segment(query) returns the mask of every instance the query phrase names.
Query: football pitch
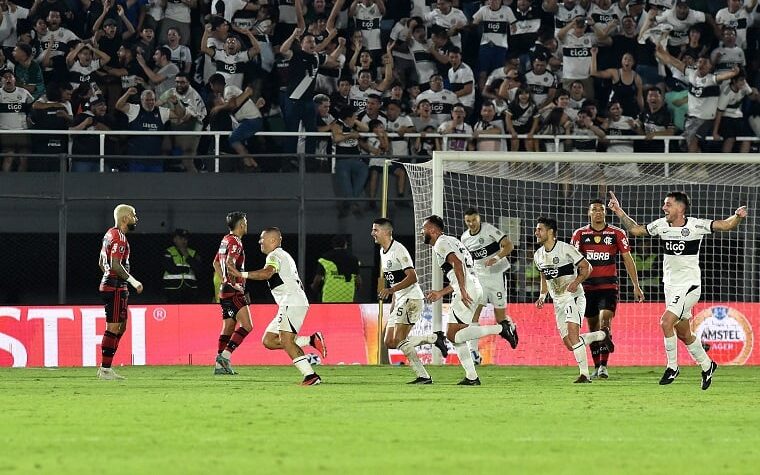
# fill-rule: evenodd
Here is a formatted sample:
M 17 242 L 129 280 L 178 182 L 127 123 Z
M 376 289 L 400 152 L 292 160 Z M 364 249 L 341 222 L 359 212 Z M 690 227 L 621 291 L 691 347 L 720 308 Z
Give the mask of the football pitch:
M 748 474 L 760 472 L 760 367 L 719 367 L 711 389 L 701 392 L 699 369 L 685 366 L 677 380 L 668 387 L 657 384 L 663 368 L 610 368 L 611 379 L 584 385 L 573 385 L 576 367 L 479 367 L 482 387 L 456 386 L 463 375 L 460 367 L 429 367 L 434 386 L 406 386 L 413 374 L 407 367 L 317 366 L 325 384 L 313 387 L 299 387 L 300 375 L 293 367 L 240 367 L 238 376 L 211 376 L 211 367 L 180 367 L 117 367 L 127 381 L 99 381 L 94 368 L 38 369 L 0 369 L 0 474 L 172 474 L 381 473 L 648 474 Z

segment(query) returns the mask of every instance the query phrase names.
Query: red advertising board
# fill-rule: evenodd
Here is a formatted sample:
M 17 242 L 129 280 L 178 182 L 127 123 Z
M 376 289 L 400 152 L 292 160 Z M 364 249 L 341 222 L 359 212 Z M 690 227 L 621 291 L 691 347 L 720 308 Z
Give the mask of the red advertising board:
M 0 367 L 17 366 L 95 366 L 100 362 L 99 347 L 105 325 L 102 307 L 84 306 L 55 306 L 51 307 L 0 307 Z M 220 311 L 218 305 L 131 305 L 127 332 L 121 341 L 114 364 L 157 365 L 211 365 L 214 359 L 218 334 L 221 327 Z M 369 364 L 377 362 L 377 305 L 335 304 L 316 304 L 311 306 L 301 333 L 307 335 L 319 329 L 327 339 L 328 355 L 323 364 Z M 760 332 L 760 303 L 701 303 L 695 308 L 692 323 L 695 333 L 710 347 L 708 354 L 721 364 L 760 364 L 760 354 L 754 350 L 757 343 L 754 336 Z M 514 365 L 575 365 L 572 354 L 564 348 L 558 335 L 551 305 L 539 311 L 529 304 L 512 304 L 508 311 L 519 326 L 520 345 L 513 351 L 497 336 L 482 339 L 480 347 L 484 363 Z M 613 326 L 616 351 L 610 361 L 615 365 L 662 365 L 664 361 L 663 339 L 658 319 L 663 310 L 662 303 L 620 304 Z M 235 364 L 290 364 L 289 358 L 283 352 L 266 350 L 260 342 L 264 330 L 276 311 L 275 305 L 251 305 L 255 329 L 233 356 Z M 427 308 L 415 332 L 428 333 L 432 326 L 430 312 Z M 691 365 L 690 357 L 683 346 L 679 344 L 679 362 Z M 493 322 L 492 310 L 485 310 L 481 318 L 482 325 Z M 391 350 L 390 360 L 398 363 L 404 356 Z M 422 347 L 419 352 L 424 361 L 430 359 L 429 349 Z M 453 351 L 447 363 L 457 363 Z

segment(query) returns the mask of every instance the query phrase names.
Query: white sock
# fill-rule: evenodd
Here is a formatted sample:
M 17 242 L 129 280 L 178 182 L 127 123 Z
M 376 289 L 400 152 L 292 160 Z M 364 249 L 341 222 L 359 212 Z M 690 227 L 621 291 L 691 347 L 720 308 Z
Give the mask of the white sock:
M 678 368 L 677 357 L 677 338 L 674 334 L 673 336 L 664 338 L 665 349 L 667 358 L 667 367 L 674 370 Z
M 470 351 L 473 352 L 479 352 L 479 338 L 475 338 L 467 341 L 467 345 Z M 478 327 L 480 326 L 479 322 L 472 322 L 469 327 Z
M 415 348 L 408 339 L 401 341 L 397 347 L 407 358 L 412 368 L 418 377 L 430 378 L 430 376 L 423 365 L 419 359 Z
M 230 351 L 225 349 L 221 354 L 223 358 L 230 359 L 231 355 L 231 353 Z
M 590 345 L 590 343 L 605 340 L 605 333 L 602 331 L 596 331 L 594 332 L 585 333 L 580 335 L 581 340 L 583 341 L 585 345 Z
M 586 347 L 583 343 L 584 342 L 580 342 L 574 345 L 572 350 L 580 371 L 580 374 L 589 377 L 589 376 Z
M 301 372 L 303 376 L 307 376 L 315 373 L 314 372 L 309 362 L 307 356 L 303 355 L 293 359 L 293 363 L 297 369 Z
M 469 349 L 465 343 L 455 343 L 454 346 L 456 350 L 461 364 L 465 371 L 466 378 L 472 380 L 478 378 L 474 363 L 471 356 Z M 457 335 L 462 332 L 460 331 Z
M 705 351 L 700 340 L 696 338 L 691 344 L 687 345 L 687 349 L 693 358 L 701 367 L 704 372 L 710 369 L 712 361 L 708 356 Z
M 437 336 L 434 334 L 430 334 L 428 335 L 424 335 L 418 336 L 420 335 L 409 336 L 407 339 L 412 347 L 419 346 L 425 344 L 432 344 L 436 342 Z
M 295 344 L 300 347 L 302 348 L 306 347 L 310 345 L 310 337 L 304 336 L 297 336 L 295 339 Z
M 502 325 L 474 326 L 471 325 L 458 331 L 455 336 L 455 343 L 463 343 L 470 340 L 477 339 L 490 335 L 496 335 L 500 333 L 502 329 Z

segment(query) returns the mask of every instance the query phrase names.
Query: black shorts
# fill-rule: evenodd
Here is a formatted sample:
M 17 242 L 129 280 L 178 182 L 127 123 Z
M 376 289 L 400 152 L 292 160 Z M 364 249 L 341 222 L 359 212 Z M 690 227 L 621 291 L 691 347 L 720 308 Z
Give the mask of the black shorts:
M 237 293 L 232 296 L 227 298 L 220 298 L 220 303 L 222 311 L 222 319 L 235 319 L 238 312 L 249 304 L 249 300 L 246 294 Z
M 101 291 L 100 293 L 105 307 L 106 323 L 119 323 L 126 322 L 128 317 L 128 299 L 129 293 L 128 289 L 120 289 L 112 291 Z
M 611 289 L 605 290 L 588 291 L 585 293 L 586 299 L 585 317 L 588 318 L 598 317 L 601 310 L 608 310 L 615 313 L 618 300 L 618 294 L 617 290 Z
M 740 118 L 722 117 L 719 128 L 719 134 L 724 139 L 755 135 L 747 130 L 746 119 Z

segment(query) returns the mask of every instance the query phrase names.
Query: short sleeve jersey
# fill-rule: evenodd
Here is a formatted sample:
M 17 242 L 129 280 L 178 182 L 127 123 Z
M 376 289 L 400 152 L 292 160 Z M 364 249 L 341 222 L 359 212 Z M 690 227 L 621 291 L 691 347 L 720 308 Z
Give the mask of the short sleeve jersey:
M 125 270 L 129 273 L 130 269 L 129 259 L 130 249 L 126 236 L 116 227 L 111 227 L 105 234 L 103 238 L 100 254 L 100 264 L 104 270 L 100 285 L 100 291 L 110 291 L 127 288 L 127 284 L 126 280 L 121 279 L 111 267 L 112 260 L 117 259 Z
M 489 223 L 482 222 L 479 231 L 473 235 L 469 229 L 465 230 L 461 237 L 461 241 L 469 251 L 474 261 L 474 267 L 478 276 L 502 273 L 509 269 L 510 265 L 508 259 L 500 259 L 493 266 L 487 267 L 485 264 L 488 259 L 495 256 L 500 250 L 500 244 L 503 239 L 507 239 L 507 236 L 500 230 Z
M 446 276 L 454 289 L 458 292 L 461 286 L 458 281 L 452 265 L 447 260 L 449 254 L 453 254 L 462 262 L 464 275 L 467 285 L 478 281 L 474 269 L 474 264 L 472 256 L 465 246 L 458 240 L 452 236 L 442 235 L 436 241 L 433 250 L 437 265 L 440 266 Z
M 215 260 L 220 264 L 222 275 L 222 284 L 220 294 L 220 298 L 228 298 L 235 294 L 244 292 L 244 279 L 232 276 L 228 272 L 226 264 L 228 258 L 231 258 L 236 269 L 242 273 L 245 269 L 245 255 L 242 243 L 239 237 L 232 234 L 228 234 L 222 238 Z
M 290 254 L 281 248 L 278 247 L 267 255 L 265 266 L 270 266 L 276 271 L 267 282 L 271 291 L 273 297 L 278 305 L 308 306 L 309 303 L 296 267 L 296 263 Z
M 584 294 L 583 286 L 579 285 L 574 293 L 567 293 L 567 287 L 577 276 L 577 266 L 581 261 L 585 259 L 575 247 L 562 241 L 556 241 L 554 247 L 548 252 L 543 245 L 534 253 L 534 262 L 537 268 L 544 276 L 548 284 L 549 293 L 555 301 L 572 297 L 576 297 Z
M 618 289 L 617 254 L 630 253 L 630 245 L 625 231 L 615 226 L 609 225 L 598 231 L 588 225 L 576 230 L 572 235 L 571 243 L 589 262 L 592 266 L 592 271 L 588 279 L 584 280 L 583 287 L 587 291 Z
M 646 226 L 647 232 L 652 236 L 659 236 L 662 242 L 664 255 L 663 262 L 663 283 L 667 286 L 699 286 L 701 282 L 701 270 L 699 264 L 699 252 L 702 240 L 704 236 L 712 233 L 713 221 L 690 217 L 686 218 L 686 223 L 681 227 L 670 226 L 664 217 L 654 221 Z
M 390 287 L 402 281 L 406 276 L 405 270 L 410 269 L 414 269 L 414 264 L 410 254 L 406 247 L 398 241 L 393 240 L 386 252 L 381 247 L 379 251 L 382 272 L 386 287 Z M 424 297 L 421 287 L 418 283 L 414 284 L 395 293 L 396 304 L 411 299 L 423 299 Z

